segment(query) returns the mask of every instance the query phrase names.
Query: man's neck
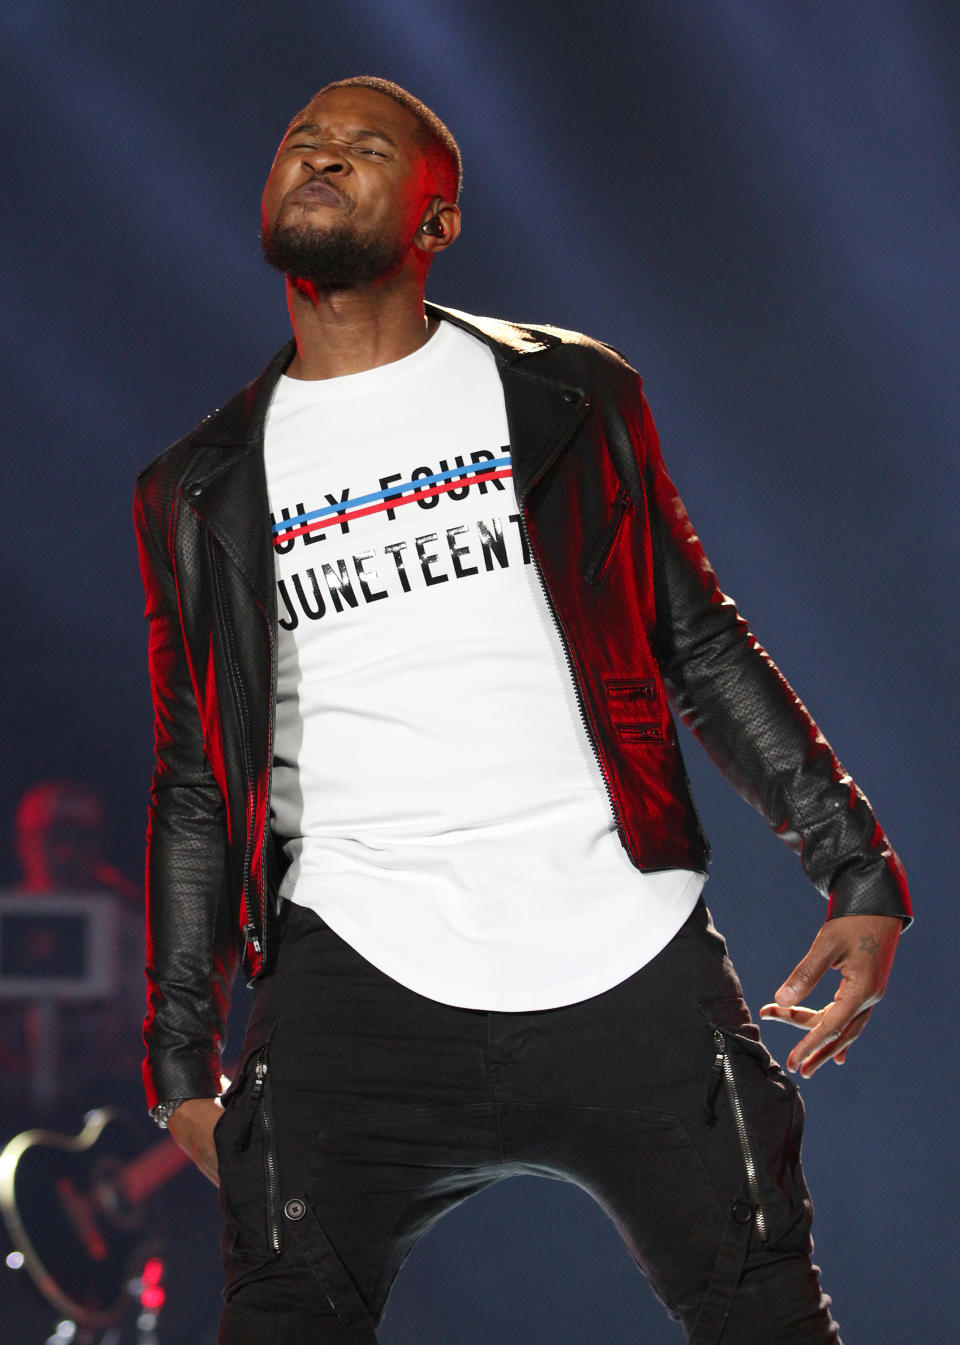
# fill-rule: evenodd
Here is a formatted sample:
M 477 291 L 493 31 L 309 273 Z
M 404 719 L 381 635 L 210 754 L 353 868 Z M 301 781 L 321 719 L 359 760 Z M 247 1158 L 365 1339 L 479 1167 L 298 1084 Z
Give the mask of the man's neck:
M 422 286 L 414 285 L 376 289 L 365 286 L 324 294 L 302 290 L 287 281 L 288 306 L 298 350 L 286 372 L 288 376 L 303 380 L 327 379 L 364 371 L 399 360 L 419 349 L 427 340 L 436 324 L 428 321 L 424 309 Z

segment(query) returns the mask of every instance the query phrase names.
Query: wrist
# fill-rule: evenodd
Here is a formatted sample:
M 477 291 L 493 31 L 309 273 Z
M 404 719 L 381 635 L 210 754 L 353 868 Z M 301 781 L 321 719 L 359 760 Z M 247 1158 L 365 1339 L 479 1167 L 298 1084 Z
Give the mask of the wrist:
M 161 1128 L 166 1129 L 170 1120 L 174 1113 L 187 1099 L 181 1098 L 159 1102 L 149 1110 L 149 1115 Z

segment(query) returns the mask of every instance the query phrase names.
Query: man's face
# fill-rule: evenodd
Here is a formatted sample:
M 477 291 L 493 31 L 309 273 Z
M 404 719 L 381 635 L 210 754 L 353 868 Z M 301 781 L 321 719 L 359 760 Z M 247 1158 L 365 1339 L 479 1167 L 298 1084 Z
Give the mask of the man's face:
M 322 290 L 340 289 L 396 273 L 411 252 L 414 238 L 432 197 L 441 194 L 432 188 L 422 150 L 417 143 L 418 124 L 412 113 L 383 94 L 361 87 L 346 87 L 318 96 L 294 119 L 276 154 L 262 197 L 262 235 L 265 258 L 275 267 Z

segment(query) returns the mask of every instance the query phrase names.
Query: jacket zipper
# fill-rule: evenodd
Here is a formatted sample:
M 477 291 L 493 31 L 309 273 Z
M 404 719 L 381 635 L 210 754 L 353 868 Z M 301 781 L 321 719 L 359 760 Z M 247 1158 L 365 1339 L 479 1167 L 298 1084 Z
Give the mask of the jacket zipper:
M 273 1119 L 269 1100 L 267 1046 L 263 1045 L 258 1053 L 255 1064 L 255 1075 L 252 1094 L 259 1110 L 263 1142 L 265 1192 L 266 1230 L 268 1244 L 275 1255 L 281 1252 L 280 1219 L 280 1194 Z
M 595 554 L 586 567 L 584 573 L 584 580 L 591 585 L 598 583 L 605 573 L 612 557 L 632 499 L 624 486 L 620 485 L 614 499 L 610 518 L 594 548 Z
M 574 690 L 580 720 L 601 774 L 612 816 L 622 843 L 633 864 L 639 868 L 639 861 L 630 844 L 620 811 L 616 803 L 609 774 L 586 711 L 584 693 L 557 608 L 542 571 L 533 545 L 525 512 L 525 506 L 518 501 L 520 521 L 534 568 L 557 634 Z
M 252 750 L 249 731 L 249 714 L 238 663 L 236 659 L 234 633 L 223 595 L 219 559 L 214 553 L 212 559 L 218 614 L 227 654 L 227 662 L 233 691 L 243 728 L 242 739 L 246 784 L 248 828 L 242 873 L 242 890 L 247 912 L 252 916 L 250 909 L 250 878 L 252 863 L 254 800 L 255 791 L 252 764 Z M 262 947 L 255 922 L 251 918 L 242 928 L 247 944 L 253 947 L 256 954 L 262 955 Z M 260 911 L 261 923 L 264 914 Z
M 260 912 L 261 926 L 264 935 L 263 942 L 266 943 L 266 919 L 265 904 L 269 897 L 267 882 L 266 858 L 272 839 L 270 834 L 271 818 L 272 774 L 276 711 L 277 684 L 278 676 L 275 631 L 273 623 L 265 613 L 270 652 L 270 700 L 268 710 L 268 721 L 265 796 L 264 804 L 265 832 L 261 846 L 260 875 L 261 908 Z M 264 950 L 255 944 L 255 950 L 262 954 Z
M 715 1028 L 713 1035 L 716 1050 L 708 1093 L 706 1119 L 709 1125 L 716 1120 L 715 1103 L 721 1080 L 724 1082 L 733 1113 L 739 1144 L 746 1174 L 750 1200 L 753 1205 L 757 1232 L 762 1243 L 767 1240 L 767 1228 L 765 1214 L 761 1200 L 758 1174 L 732 1061 L 728 1052 L 726 1038 L 719 1028 Z

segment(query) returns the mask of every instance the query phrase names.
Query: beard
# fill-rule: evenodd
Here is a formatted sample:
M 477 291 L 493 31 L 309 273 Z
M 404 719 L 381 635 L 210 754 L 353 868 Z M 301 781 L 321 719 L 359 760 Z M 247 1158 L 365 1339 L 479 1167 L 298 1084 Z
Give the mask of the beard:
M 261 233 L 262 254 L 268 264 L 288 277 L 293 283 L 304 282 L 320 291 L 346 289 L 384 277 L 399 265 L 406 252 L 397 242 L 357 232 L 342 223 L 323 230 L 303 225 L 281 225 Z

